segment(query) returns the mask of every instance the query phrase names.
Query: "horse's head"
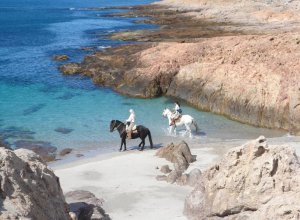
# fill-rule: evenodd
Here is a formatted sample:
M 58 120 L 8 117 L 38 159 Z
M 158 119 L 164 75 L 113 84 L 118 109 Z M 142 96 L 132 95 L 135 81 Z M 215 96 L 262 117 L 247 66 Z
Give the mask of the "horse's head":
M 112 120 L 110 123 L 110 132 L 113 132 L 115 127 L 117 126 L 117 121 L 116 120 Z
M 169 110 L 170 109 L 165 108 L 163 111 L 162 115 L 163 117 L 167 117 Z

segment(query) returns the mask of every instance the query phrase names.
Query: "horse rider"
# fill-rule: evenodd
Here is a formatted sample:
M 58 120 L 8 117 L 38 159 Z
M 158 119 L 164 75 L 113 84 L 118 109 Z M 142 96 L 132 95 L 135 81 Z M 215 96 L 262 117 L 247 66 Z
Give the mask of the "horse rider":
M 174 104 L 175 104 L 173 113 L 172 118 L 172 124 L 175 124 L 175 121 L 181 117 L 182 111 L 181 106 L 180 108 L 180 103 L 177 101 L 176 100 Z
M 133 126 L 134 128 L 135 118 L 135 113 L 133 109 L 130 109 L 129 112 L 130 113 L 129 117 L 126 121 L 126 130 L 128 138 L 131 139 L 132 132 Z

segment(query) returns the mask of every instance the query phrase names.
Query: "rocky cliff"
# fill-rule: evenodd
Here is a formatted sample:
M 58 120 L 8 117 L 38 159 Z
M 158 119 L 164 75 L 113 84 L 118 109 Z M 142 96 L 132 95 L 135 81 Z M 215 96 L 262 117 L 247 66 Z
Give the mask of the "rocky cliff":
M 1 166 L 0 173 L 0 202 L 1 206 L 0 213 L 0 219 L 20 219 L 47 220 L 51 219 L 64 220 L 69 220 L 69 209 L 62 192 L 58 178 L 35 153 L 29 150 L 21 149 L 13 151 L 4 148 L 0 148 L 0 162 Z
M 151 21 L 144 21 L 163 25 L 159 30 L 119 33 L 113 36 L 117 39 L 137 40 L 157 42 L 121 46 L 87 56 L 81 64 L 68 64 L 61 67 L 62 71 L 67 74 L 81 73 L 91 77 L 96 84 L 108 86 L 121 93 L 133 96 L 148 98 L 164 95 L 173 96 L 184 100 L 200 109 L 224 115 L 232 119 L 257 126 L 284 129 L 294 134 L 300 134 L 300 86 L 299 82 L 300 56 L 300 40 L 299 35 L 300 7 L 298 1 L 292 1 L 288 3 L 284 1 L 217 1 L 189 0 L 187 4 L 180 0 L 167 0 L 160 3 L 164 8 L 159 8 L 157 4 L 142 8 L 137 8 L 135 12 L 127 13 L 128 16 L 145 15 L 152 17 Z
M 231 149 L 219 162 L 203 173 L 198 184 L 191 194 L 187 198 L 185 204 L 185 214 L 191 219 L 233 219 L 237 220 L 242 219 L 279 219 L 283 220 L 288 219 L 300 219 L 300 206 L 299 202 L 300 196 L 300 164 L 294 149 L 286 146 L 268 146 L 266 139 L 261 137 L 240 147 Z

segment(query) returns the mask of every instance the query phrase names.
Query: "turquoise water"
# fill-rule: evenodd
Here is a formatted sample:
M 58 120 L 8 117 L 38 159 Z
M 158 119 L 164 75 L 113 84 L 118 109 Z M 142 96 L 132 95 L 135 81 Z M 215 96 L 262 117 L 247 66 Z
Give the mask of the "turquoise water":
M 1 0 L 0 6 L 0 134 L 5 141 L 13 146 L 20 140 L 42 141 L 58 148 L 108 148 L 115 151 L 118 134 L 109 132 L 109 122 L 113 119 L 125 120 L 128 116 L 128 111 L 131 107 L 136 110 L 138 124 L 142 124 L 150 128 L 155 144 L 169 137 L 167 132 L 168 124 L 167 120 L 160 115 L 165 107 L 173 107 L 172 100 L 165 97 L 151 100 L 135 99 L 119 95 L 108 89 L 94 86 L 90 80 L 79 76 L 71 77 L 64 77 L 56 70 L 59 64 L 51 59 L 56 54 L 66 54 L 70 56 L 72 61 L 80 61 L 84 55 L 92 52 L 87 52 L 81 49 L 87 46 L 102 48 L 123 43 L 111 40 L 106 36 L 113 31 L 142 28 L 153 28 L 154 26 L 133 23 L 139 18 L 132 19 L 126 18 L 110 18 L 103 15 L 119 10 L 109 10 L 89 11 L 81 9 L 89 7 L 99 7 L 117 5 L 133 5 L 151 2 L 147 0 L 114 1 L 76 0 L 55 0 L 51 1 L 33 0 L 22 1 L 16 0 Z M 184 112 L 193 116 L 197 120 L 202 132 L 195 137 L 195 141 L 204 141 L 218 139 L 229 139 L 254 138 L 261 134 L 268 136 L 275 136 L 282 135 L 282 132 L 256 128 L 228 120 L 223 117 L 204 112 L 198 111 L 188 106 L 183 106 Z M 56 131 L 59 127 L 69 131 L 63 133 Z M 178 137 L 169 139 L 182 139 Z

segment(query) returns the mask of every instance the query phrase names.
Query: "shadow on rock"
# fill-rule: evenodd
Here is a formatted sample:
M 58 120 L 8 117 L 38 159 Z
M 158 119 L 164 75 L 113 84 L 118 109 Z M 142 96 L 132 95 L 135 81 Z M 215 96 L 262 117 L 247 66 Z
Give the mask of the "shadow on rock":
M 77 190 L 75 191 L 71 191 L 65 194 L 66 199 L 69 204 L 70 210 L 71 211 L 70 215 L 72 218 L 72 220 L 88 220 L 92 219 L 97 220 L 110 220 L 110 216 L 106 214 L 102 207 L 104 200 L 102 199 L 97 198 L 94 194 L 88 191 L 82 190 Z

